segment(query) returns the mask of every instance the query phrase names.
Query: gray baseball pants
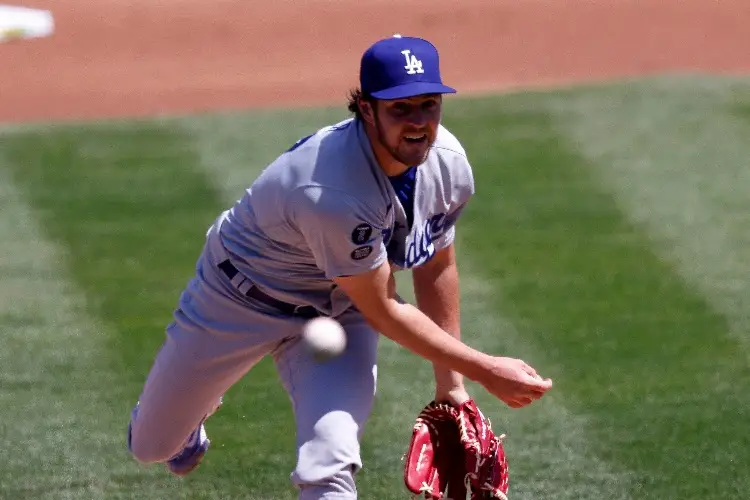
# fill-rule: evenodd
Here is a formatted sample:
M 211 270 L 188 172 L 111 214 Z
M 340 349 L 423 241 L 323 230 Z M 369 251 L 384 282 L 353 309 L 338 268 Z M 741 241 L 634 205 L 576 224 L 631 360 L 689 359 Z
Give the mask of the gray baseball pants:
M 376 357 L 379 336 L 355 310 L 349 310 L 337 318 L 347 332 L 347 348 L 341 356 L 323 363 L 316 362 L 302 347 L 299 337 L 305 318 L 283 316 L 266 304 L 240 295 L 235 284 L 222 275 L 204 249 L 196 269 L 197 273 L 183 292 L 172 323 L 167 328 L 165 341 L 156 358 L 139 399 L 138 414 L 132 422 L 131 453 L 142 463 L 165 462 L 181 450 L 188 436 L 213 409 L 223 394 L 265 356 L 273 356 L 280 379 L 291 400 L 296 423 L 297 463 L 290 480 L 299 490 L 299 500 L 340 499 L 357 499 L 354 474 L 362 467 L 360 444 L 363 428 L 372 408 L 377 376 Z

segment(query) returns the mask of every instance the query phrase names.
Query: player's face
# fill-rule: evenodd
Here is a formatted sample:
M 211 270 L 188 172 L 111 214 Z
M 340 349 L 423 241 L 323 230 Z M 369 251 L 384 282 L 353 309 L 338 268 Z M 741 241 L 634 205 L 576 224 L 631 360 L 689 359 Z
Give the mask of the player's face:
M 405 99 L 377 101 L 374 111 L 375 124 L 377 129 L 378 139 L 382 146 L 399 162 L 407 166 L 414 166 L 423 163 L 436 139 L 439 124 L 441 119 L 442 103 L 442 96 L 438 94 L 418 96 Z

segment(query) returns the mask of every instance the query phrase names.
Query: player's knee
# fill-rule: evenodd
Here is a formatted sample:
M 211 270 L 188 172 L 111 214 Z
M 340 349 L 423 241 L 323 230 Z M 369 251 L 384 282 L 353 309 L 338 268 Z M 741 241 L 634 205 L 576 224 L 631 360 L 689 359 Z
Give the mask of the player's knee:
M 132 431 L 132 424 L 128 431 L 128 448 L 133 457 L 139 462 L 143 464 L 150 464 L 154 463 L 165 462 L 171 458 L 174 454 L 173 450 L 158 443 L 154 440 L 146 439 L 141 435 Z
M 328 413 L 318 420 L 306 435 L 300 436 L 297 467 L 292 475 L 293 482 L 300 488 L 300 499 L 320 498 L 326 495 L 338 498 L 356 498 L 355 475 L 362 466 L 359 439 L 359 426 L 349 413 L 338 411 Z
M 152 436 L 148 436 L 141 432 L 141 426 L 136 425 L 135 418 L 138 412 L 134 410 L 132 418 L 128 425 L 127 444 L 129 450 L 133 457 L 139 462 L 143 464 L 147 464 L 165 462 L 175 455 L 179 447 L 179 443 L 173 446 L 168 446 L 162 439 L 156 439 Z

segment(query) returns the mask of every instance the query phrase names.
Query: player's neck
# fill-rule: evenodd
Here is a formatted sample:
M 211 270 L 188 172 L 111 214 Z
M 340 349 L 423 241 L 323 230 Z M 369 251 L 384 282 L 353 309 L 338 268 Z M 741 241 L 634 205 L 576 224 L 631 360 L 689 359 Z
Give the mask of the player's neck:
M 379 165 L 384 172 L 386 176 L 391 177 L 399 175 L 408 170 L 409 166 L 402 163 L 395 159 L 388 149 L 382 144 L 378 138 L 377 130 L 372 126 L 365 122 L 364 127 L 372 150 Z

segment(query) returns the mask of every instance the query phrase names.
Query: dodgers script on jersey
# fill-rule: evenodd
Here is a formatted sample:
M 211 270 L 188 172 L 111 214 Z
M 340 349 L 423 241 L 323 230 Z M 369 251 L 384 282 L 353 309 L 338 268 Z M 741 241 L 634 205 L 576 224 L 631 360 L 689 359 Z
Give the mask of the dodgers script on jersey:
M 338 315 L 352 304 L 332 283 L 331 278 L 365 272 L 380 266 L 387 258 L 395 270 L 408 269 L 422 265 L 454 240 L 456 219 L 474 192 L 474 179 L 465 152 L 456 138 L 442 126 L 426 161 L 417 168 L 413 206 L 413 220 L 409 224 L 405 210 L 388 179 L 377 163 L 361 123 L 352 118 L 323 129 L 299 141 L 267 167 L 232 208 L 223 213 L 207 234 L 207 251 L 215 253 L 217 262 L 225 254 L 250 282 L 275 298 L 298 305 L 312 305 L 325 314 Z

